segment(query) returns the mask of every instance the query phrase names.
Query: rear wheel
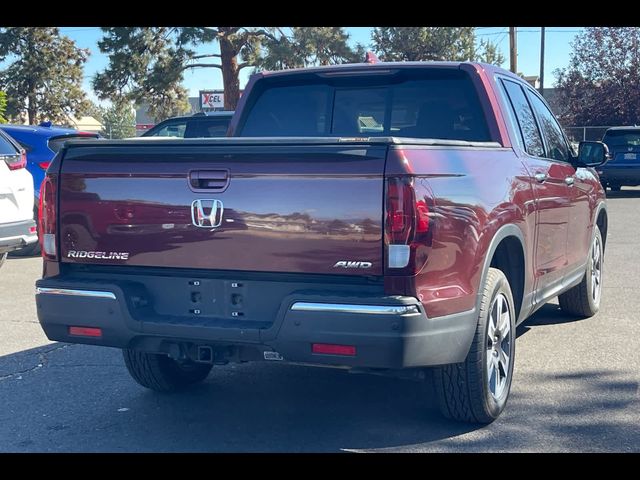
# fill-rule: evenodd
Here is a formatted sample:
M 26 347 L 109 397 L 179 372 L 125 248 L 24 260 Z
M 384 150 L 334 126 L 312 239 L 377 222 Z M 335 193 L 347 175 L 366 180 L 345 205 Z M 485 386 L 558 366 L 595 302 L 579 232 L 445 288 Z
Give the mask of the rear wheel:
M 123 349 L 123 353 L 125 364 L 130 374 L 135 381 L 144 387 L 161 392 L 177 391 L 204 380 L 212 368 L 211 364 L 198 363 L 190 361 L 184 362 L 178 362 L 165 355 L 144 352 L 128 349 Z
M 441 411 L 446 417 L 461 421 L 480 423 L 489 423 L 495 420 L 505 407 L 510 390 L 515 356 L 515 312 L 513 298 L 509 283 L 503 272 L 494 268 L 490 268 L 484 285 L 475 336 L 468 354 L 464 362 L 435 368 L 434 373 L 435 387 Z
M 589 317 L 595 315 L 599 310 L 601 296 L 603 269 L 604 252 L 602 236 L 599 228 L 595 226 L 595 233 L 589 253 L 589 257 L 587 261 L 587 269 L 581 283 L 564 293 L 558 296 L 559 304 L 562 310 L 567 313 L 583 317 Z

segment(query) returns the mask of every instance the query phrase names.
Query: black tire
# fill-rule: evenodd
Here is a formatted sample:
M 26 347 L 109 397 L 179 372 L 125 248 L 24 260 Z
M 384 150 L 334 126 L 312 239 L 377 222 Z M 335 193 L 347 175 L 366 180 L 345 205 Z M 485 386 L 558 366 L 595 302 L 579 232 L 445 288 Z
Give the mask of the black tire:
M 621 186 L 617 185 L 614 185 L 609 187 L 611 190 L 612 191 L 617 192 L 621 191 Z
M 437 398 L 441 411 L 445 417 L 460 421 L 485 424 L 493 422 L 505 408 L 509 393 L 513 374 L 513 367 L 515 359 L 515 313 L 513 297 L 509 283 L 503 272 L 491 267 L 488 272 L 483 290 L 475 335 L 465 362 L 435 367 L 433 376 Z M 506 306 L 500 309 L 509 313 L 509 319 L 504 321 L 504 337 L 510 339 L 496 342 L 489 336 L 489 320 L 496 303 L 506 301 Z M 502 350 L 508 351 L 507 368 L 503 369 L 494 362 L 494 370 L 489 369 L 488 358 L 502 358 Z M 496 393 L 492 393 L 491 381 L 493 377 Z M 499 354 L 493 350 L 494 345 L 500 347 Z M 489 376 L 490 371 L 493 371 L 496 376 Z M 504 374 L 502 382 L 498 375 Z
M 204 381 L 212 368 L 211 364 L 190 362 L 180 363 L 165 355 L 149 353 L 128 349 L 123 349 L 123 355 L 126 367 L 134 380 L 142 386 L 160 392 L 170 392 L 183 389 L 193 384 Z
M 566 313 L 585 318 L 595 315 L 599 310 L 601 297 L 604 259 L 604 248 L 601 231 L 596 225 L 594 228 L 594 235 L 589 252 L 589 256 L 587 260 L 587 268 L 581 283 L 558 296 L 559 304 L 562 310 Z M 596 262 L 593 255 L 597 248 L 600 261 L 598 267 L 599 274 L 594 274 L 594 269 Z M 594 281 L 596 281 L 597 295 L 594 295 Z
M 4 253 L 0 253 L 0 267 L 2 267 L 5 262 L 5 261 L 7 257 L 7 253 L 6 252 Z

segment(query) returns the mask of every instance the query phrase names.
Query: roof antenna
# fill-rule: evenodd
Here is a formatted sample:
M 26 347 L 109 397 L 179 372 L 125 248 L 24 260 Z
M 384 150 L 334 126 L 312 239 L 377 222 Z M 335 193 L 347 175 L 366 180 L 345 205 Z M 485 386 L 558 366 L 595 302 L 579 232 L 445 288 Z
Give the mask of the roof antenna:
M 372 64 L 379 63 L 379 60 L 377 56 L 372 52 L 371 51 L 367 51 L 365 57 L 365 63 Z

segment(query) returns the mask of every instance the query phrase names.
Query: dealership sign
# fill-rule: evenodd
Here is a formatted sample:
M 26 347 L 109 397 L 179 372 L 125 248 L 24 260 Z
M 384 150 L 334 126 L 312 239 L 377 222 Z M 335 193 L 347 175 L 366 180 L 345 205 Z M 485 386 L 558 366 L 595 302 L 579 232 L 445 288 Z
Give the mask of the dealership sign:
M 201 109 L 220 109 L 224 108 L 224 94 L 219 91 L 200 91 Z

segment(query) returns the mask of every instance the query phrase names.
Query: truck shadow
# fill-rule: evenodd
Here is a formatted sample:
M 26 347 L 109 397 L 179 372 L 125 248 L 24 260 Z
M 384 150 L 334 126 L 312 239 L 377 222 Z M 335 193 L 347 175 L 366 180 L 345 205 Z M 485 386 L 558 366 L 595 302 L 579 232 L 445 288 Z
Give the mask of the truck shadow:
M 565 313 L 560 308 L 556 300 L 554 303 L 547 303 L 517 327 L 517 338 L 519 338 L 531 330 L 533 327 L 549 325 L 558 325 L 588 320 L 588 318 L 583 317 L 579 317 Z
M 575 426 L 576 418 L 584 418 L 605 408 L 610 413 L 627 407 L 635 401 L 637 384 L 619 379 L 616 372 L 576 372 L 574 376 L 538 375 L 515 388 L 508 409 L 498 421 L 489 426 L 471 425 L 448 421 L 439 416 L 430 384 L 377 376 L 351 374 L 338 370 L 266 363 L 216 367 L 207 381 L 179 394 L 162 395 L 142 389 L 130 379 L 117 350 L 76 345 L 55 344 L 0 358 L 0 404 L 6 406 L 0 413 L 0 451 L 146 452 L 326 452 L 373 450 L 466 450 L 489 451 L 546 448 L 533 442 L 542 434 L 572 437 L 586 435 L 605 444 L 604 432 L 607 438 L 629 438 L 638 449 L 640 444 L 640 433 L 629 425 L 613 423 L 609 416 Z M 551 398 L 540 398 L 532 392 L 552 381 L 561 381 L 576 388 L 561 406 Z M 601 392 L 618 392 L 617 396 L 598 401 Z

